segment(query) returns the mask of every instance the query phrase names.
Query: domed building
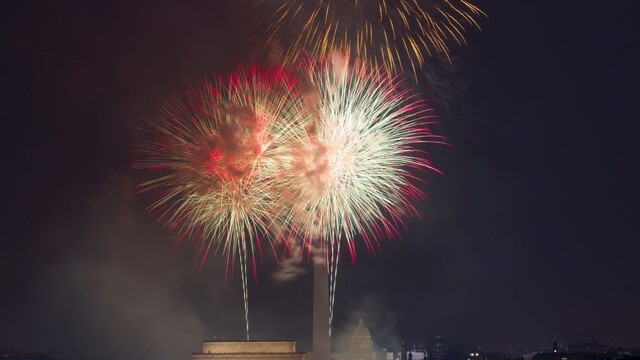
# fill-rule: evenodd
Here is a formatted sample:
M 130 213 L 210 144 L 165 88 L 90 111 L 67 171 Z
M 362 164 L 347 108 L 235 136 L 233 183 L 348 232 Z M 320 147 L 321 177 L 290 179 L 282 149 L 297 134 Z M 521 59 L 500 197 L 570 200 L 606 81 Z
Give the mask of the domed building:
M 359 319 L 359 322 L 353 331 L 349 342 L 348 351 L 346 352 L 338 352 L 332 353 L 332 360 L 377 360 L 377 354 L 369 331 L 364 323 L 363 319 Z

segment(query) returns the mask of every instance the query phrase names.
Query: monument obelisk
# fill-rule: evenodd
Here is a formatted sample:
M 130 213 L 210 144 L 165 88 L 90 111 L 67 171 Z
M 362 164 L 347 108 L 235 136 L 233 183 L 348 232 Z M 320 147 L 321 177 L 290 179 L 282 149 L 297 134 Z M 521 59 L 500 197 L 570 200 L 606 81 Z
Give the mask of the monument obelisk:
M 312 346 L 312 360 L 330 360 L 330 355 L 331 351 L 330 347 L 329 320 L 329 281 L 327 268 L 323 258 L 317 256 L 313 262 L 313 275 L 314 279 L 313 298 L 313 323 Z

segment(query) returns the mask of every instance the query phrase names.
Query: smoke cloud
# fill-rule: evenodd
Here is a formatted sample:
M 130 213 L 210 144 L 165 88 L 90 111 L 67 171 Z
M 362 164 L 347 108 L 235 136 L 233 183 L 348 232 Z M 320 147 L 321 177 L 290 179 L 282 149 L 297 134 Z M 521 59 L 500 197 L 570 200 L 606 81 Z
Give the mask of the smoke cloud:
M 302 267 L 303 254 L 302 245 L 292 241 L 291 246 L 290 254 L 280 261 L 277 269 L 272 274 L 272 279 L 276 282 L 280 283 L 292 281 L 307 273 L 306 269 Z
M 97 191 L 97 195 L 90 205 L 90 221 L 85 233 L 64 259 L 55 264 L 41 284 L 42 297 L 54 304 L 51 308 L 52 323 L 66 324 L 65 331 L 48 340 L 59 347 L 88 352 L 95 355 L 116 359 L 178 359 L 187 357 L 190 352 L 198 351 L 202 340 L 213 338 L 234 338 L 241 332 L 241 316 L 233 317 L 234 311 L 240 312 L 241 298 L 232 283 L 224 287 L 221 261 L 212 260 L 201 272 L 194 260 L 193 247 L 186 244 L 174 247 L 164 230 L 150 222 L 135 202 L 131 178 L 114 174 Z

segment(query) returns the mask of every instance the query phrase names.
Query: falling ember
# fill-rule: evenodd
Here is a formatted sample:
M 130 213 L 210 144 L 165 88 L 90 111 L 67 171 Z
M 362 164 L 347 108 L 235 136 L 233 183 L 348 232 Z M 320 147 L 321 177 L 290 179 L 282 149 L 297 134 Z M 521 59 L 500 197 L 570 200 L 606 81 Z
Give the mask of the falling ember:
M 479 8 L 465 0 L 281 0 L 253 0 L 256 10 L 262 20 L 265 14 L 270 14 L 267 24 L 258 23 L 255 27 L 266 34 L 267 38 L 265 42 L 279 62 L 287 64 L 296 63 L 305 52 L 323 58 L 335 50 L 353 55 L 358 58 L 366 59 L 391 73 L 402 71 L 413 74 L 415 78 L 419 69 L 427 62 L 427 58 L 436 54 L 449 56 L 451 43 L 461 45 L 466 42 L 465 33 L 468 27 L 479 28 L 477 18 L 486 16 Z

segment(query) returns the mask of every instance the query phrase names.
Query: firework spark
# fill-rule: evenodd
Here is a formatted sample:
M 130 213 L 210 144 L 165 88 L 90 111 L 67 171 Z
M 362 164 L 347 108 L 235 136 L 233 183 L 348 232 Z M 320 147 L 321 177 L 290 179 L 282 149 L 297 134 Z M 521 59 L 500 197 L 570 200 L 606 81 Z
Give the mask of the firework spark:
M 260 17 L 266 16 L 267 22 L 258 22 L 255 28 L 265 28 L 271 49 L 279 61 L 286 64 L 295 63 L 306 52 L 323 58 L 335 50 L 369 60 L 376 65 L 382 66 L 387 72 L 410 72 L 417 78 L 417 72 L 426 61 L 427 57 L 437 54 L 443 54 L 448 57 L 450 50 L 450 43 L 464 44 L 467 26 L 479 28 L 476 18 L 486 15 L 476 6 L 465 0 L 253 0 Z
M 301 103 L 292 97 L 295 80 L 280 71 L 262 71 L 254 68 L 250 71 L 241 71 L 225 80 L 220 79 L 189 91 L 184 96 L 167 103 L 160 108 L 158 115 L 148 120 L 145 130 L 148 136 L 136 149 L 141 158 L 134 166 L 152 173 L 154 177 L 139 185 L 141 191 L 153 194 L 153 201 L 147 210 L 157 216 L 158 220 L 179 233 L 179 239 L 186 237 L 196 239 L 202 265 L 211 250 L 221 250 L 226 256 L 227 268 L 233 269 L 235 260 L 239 261 L 242 278 L 247 336 L 249 331 L 247 287 L 247 263 L 249 258 L 255 264 L 254 256 L 259 250 L 259 240 L 272 238 L 278 212 L 273 210 L 282 204 L 279 195 L 286 184 L 278 174 L 292 151 L 286 149 L 288 137 L 296 136 L 296 118 L 301 111 L 292 112 L 290 104 Z

